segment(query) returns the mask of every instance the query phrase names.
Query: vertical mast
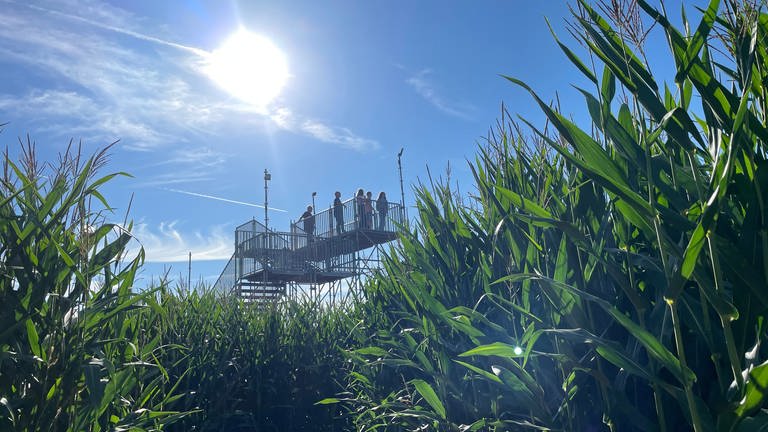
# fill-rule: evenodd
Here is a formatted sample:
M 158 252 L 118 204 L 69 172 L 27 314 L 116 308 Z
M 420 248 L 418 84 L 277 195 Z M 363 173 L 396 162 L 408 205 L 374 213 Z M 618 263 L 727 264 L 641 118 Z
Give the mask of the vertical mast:
M 269 222 L 268 215 L 268 181 L 271 180 L 271 175 L 266 168 L 264 171 L 264 208 L 265 216 L 264 220 L 265 230 L 268 230 L 268 220 Z
M 401 204 L 402 222 L 407 226 L 408 223 L 407 218 L 407 214 L 405 206 L 404 197 L 403 179 L 402 172 L 401 157 L 405 148 L 401 148 L 401 149 L 397 156 L 400 183 L 401 195 Z

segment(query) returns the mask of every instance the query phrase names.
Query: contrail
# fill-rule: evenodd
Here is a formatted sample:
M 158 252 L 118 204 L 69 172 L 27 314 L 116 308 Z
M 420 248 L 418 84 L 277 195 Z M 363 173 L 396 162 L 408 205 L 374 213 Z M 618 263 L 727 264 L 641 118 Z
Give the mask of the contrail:
M 260 208 L 264 209 L 264 206 L 262 205 L 223 198 L 204 194 L 186 191 L 176 189 L 166 188 L 161 189 L 172 192 L 210 199 L 236 204 L 243 205 Z M 281 212 L 287 212 L 286 210 L 270 207 L 269 210 Z
M 192 53 L 205 58 L 211 54 L 207 51 L 202 49 L 164 40 L 156 37 L 105 24 L 75 15 L 63 12 L 34 5 L 25 5 L 32 9 L 82 22 L 102 29 L 130 36 L 138 39 L 147 41 L 174 48 Z

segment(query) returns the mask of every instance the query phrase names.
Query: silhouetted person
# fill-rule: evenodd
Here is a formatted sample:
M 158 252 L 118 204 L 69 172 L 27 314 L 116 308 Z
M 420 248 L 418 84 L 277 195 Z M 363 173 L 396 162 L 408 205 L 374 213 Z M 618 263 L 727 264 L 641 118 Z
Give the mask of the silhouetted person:
M 386 225 L 386 221 L 388 210 L 388 203 L 385 192 L 382 191 L 378 196 L 376 203 L 376 210 L 378 214 L 378 219 L 377 230 L 385 230 Z
M 342 194 L 338 191 L 335 191 L 335 197 L 333 203 L 333 210 L 336 226 L 336 232 L 338 236 L 345 231 L 344 226 L 344 210 L 343 205 L 340 198 Z
M 361 187 L 357 192 L 355 198 L 355 216 L 357 223 L 357 229 L 364 228 L 365 224 L 365 216 L 364 218 L 365 210 L 365 195 L 364 191 Z
M 301 219 L 303 223 L 304 230 L 308 237 L 309 242 L 313 241 L 313 237 L 315 228 L 315 220 L 314 216 L 312 212 L 314 207 L 308 206 L 306 211 L 302 214 Z
M 373 224 L 373 213 L 372 196 L 372 192 L 368 191 L 364 200 L 365 227 L 366 229 L 371 229 Z

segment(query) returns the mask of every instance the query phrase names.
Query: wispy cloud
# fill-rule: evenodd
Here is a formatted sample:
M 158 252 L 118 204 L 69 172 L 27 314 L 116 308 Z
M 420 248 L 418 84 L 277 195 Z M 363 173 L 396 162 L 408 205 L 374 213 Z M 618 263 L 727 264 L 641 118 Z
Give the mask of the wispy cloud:
M 423 69 L 406 80 L 406 83 L 412 87 L 423 98 L 439 110 L 447 114 L 457 117 L 468 119 L 471 115 L 475 108 L 470 104 L 462 102 L 450 100 L 441 95 L 436 89 L 434 84 L 430 77 L 433 72 L 429 69 Z
M 207 146 L 200 147 L 186 148 L 174 150 L 164 159 L 148 165 L 148 167 L 153 168 L 166 165 L 186 165 L 190 167 L 203 167 L 207 169 L 212 169 L 221 168 L 233 155 L 215 150 Z
M 176 193 L 184 194 L 192 196 L 225 202 L 242 205 L 260 208 L 264 209 L 264 206 L 262 205 L 235 200 L 211 195 L 187 191 L 169 188 L 162 188 L 165 190 Z M 271 207 L 269 209 L 274 211 L 283 212 L 287 212 L 287 210 Z
M 145 249 L 146 261 L 155 263 L 174 262 L 183 262 L 188 260 L 188 255 L 191 251 L 193 260 L 201 261 L 229 259 L 232 253 L 232 234 L 225 231 L 224 226 L 215 226 L 208 232 L 204 233 L 198 232 L 184 233 L 177 227 L 178 221 L 162 222 L 156 226 L 150 226 L 145 223 L 138 223 L 133 230 L 133 235 Z M 138 243 L 130 246 L 128 256 L 132 256 L 138 248 Z
M 69 91 L 47 90 L 33 90 L 22 98 L 8 95 L 0 95 L 0 110 L 13 112 L 18 116 L 33 119 L 43 124 L 38 130 L 55 134 L 62 134 L 65 130 L 67 136 L 76 136 L 103 143 L 107 143 L 122 139 L 129 143 L 125 147 L 132 150 L 149 150 L 159 143 L 172 141 L 172 137 L 145 123 L 134 121 L 127 117 L 101 108 L 98 102 L 86 95 Z
M 153 175 L 147 180 L 139 183 L 137 186 L 146 187 L 164 187 L 176 185 L 188 185 L 192 183 L 198 183 L 214 181 L 214 177 L 208 172 L 201 170 L 193 170 L 189 171 L 177 171 Z
M 180 137 L 213 135 L 237 127 L 253 129 L 254 125 L 269 123 L 282 130 L 311 137 L 320 141 L 356 150 L 376 149 L 378 145 L 375 140 L 362 137 L 345 127 L 332 126 L 308 117 L 291 114 L 295 123 L 282 121 L 287 108 L 256 108 L 223 95 L 205 75 L 205 64 L 210 53 L 205 49 L 174 41 L 169 37 L 153 35 L 152 25 L 120 8 L 96 1 L 60 0 L 56 2 L 41 1 L 26 3 L 9 0 L 0 0 L 5 7 L 0 19 L 0 62 L 24 66 L 33 74 L 54 84 L 46 88 L 16 87 L 16 93 L 0 93 L 0 104 L 26 121 L 49 126 L 69 135 L 77 134 L 86 139 L 110 142 L 119 137 L 124 149 L 146 151 L 177 145 Z M 153 44 L 158 49 L 140 50 L 131 40 Z
M 0 57 L 4 62 L 25 65 L 29 72 L 51 83 L 47 88 L 19 88 L 21 93 L 0 95 L 5 106 L 14 105 L 13 112 L 31 122 L 60 125 L 67 134 L 80 133 L 84 138 L 100 140 L 109 135 L 122 138 L 123 147 L 139 150 L 145 150 L 175 142 L 172 137 L 181 130 L 194 128 L 193 119 L 205 119 L 197 114 L 210 109 L 206 100 L 197 101 L 192 96 L 189 84 L 173 73 L 161 74 L 154 65 L 158 58 L 147 57 L 118 45 L 97 33 L 79 28 L 77 32 L 66 30 L 73 27 L 58 23 L 52 19 L 45 20 L 31 13 L 22 13 L 24 9 L 16 7 L 16 15 L 0 17 Z
M 341 127 L 332 127 L 315 120 L 305 120 L 301 125 L 301 130 L 313 137 L 324 142 L 340 145 L 344 147 L 360 151 L 367 150 L 376 149 L 380 146 L 377 141 L 361 137 L 355 134 L 349 129 Z
M 361 152 L 375 150 L 380 147 L 378 141 L 360 136 L 356 134 L 348 128 L 332 126 L 318 120 L 297 116 L 289 109 L 285 107 L 281 107 L 270 113 L 270 120 L 279 128 L 285 130 L 306 135 L 323 142 L 338 145 L 342 147 Z
M 138 39 L 159 44 L 189 52 L 201 56 L 206 56 L 210 53 L 201 49 L 169 41 L 156 37 L 135 31 L 108 24 L 98 21 L 89 19 L 68 13 L 35 5 L 29 4 L 27 6 L 31 9 L 37 10 L 46 13 L 63 17 L 84 23 L 106 30 L 126 35 Z M 108 17 L 112 14 L 106 14 Z
M 219 151 L 207 146 L 194 146 L 189 146 L 168 151 L 162 158 L 152 158 L 150 162 L 141 165 L 132 172 L 142 179 L 137 185 L 144 187 L 158 187 L 194 183 L 214 181 L 219 174 L 225 172 L 226 166 L 233 156 L 232 154 Z

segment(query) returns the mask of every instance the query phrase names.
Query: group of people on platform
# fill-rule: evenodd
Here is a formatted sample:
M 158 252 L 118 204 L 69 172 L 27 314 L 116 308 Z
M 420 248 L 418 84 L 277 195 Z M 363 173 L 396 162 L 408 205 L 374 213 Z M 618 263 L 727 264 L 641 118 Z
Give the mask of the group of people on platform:
M 374 224 L 374 206 L 372 198 L 372 191 L 365 193 L 361 187 L 357 192 L 355 198 L 355 204 L 356 208 L 355 215 L 359 228 L 372 229 Z M 386 220 L 389 204 L 387 200 L 385 192 L 381 191 L 375 202 L 375 209 L 377 216 L 375 229 L 382 230 L 385 228 Z M 337 224 L 337 234 L 339 234 L 339 225 L 341 225 L 343 232 L 343 209 L 339 212 L 334 201 L 334 214 Z M 338 218 L 338 213 L 342 213 L 342 219 Z
M 361 187 L 357 192 L 354 199 L 354 216 L 357 228 L 366 229 L 374 229 L 374 222 L 376 230 L 385 230 L 387 217 L 389 206 L 385 192 L 380 192 L 375 202 L 372 198 L 372 192 L 365 192 Z M 336 190 L 333 205 L 333 218 L 335 221 L 335 229 L 337 236 L 345 232 L 344 209 L 344 205 L 341 200 L 341 193 Z M 301 215 L 300 219 L 303 224 L 303 229 L 308 235 L 311 240 L 314 235 L 315 229 L 315 217 L 312 206 L 307 206 L 307 210 Z M 374 212 L 377 216 L 375 219 Z M 333 220 L 329 223 L 333 224 Z

